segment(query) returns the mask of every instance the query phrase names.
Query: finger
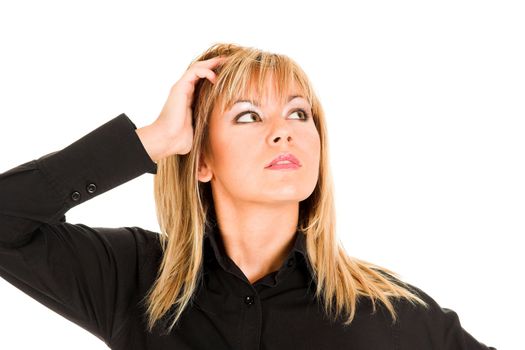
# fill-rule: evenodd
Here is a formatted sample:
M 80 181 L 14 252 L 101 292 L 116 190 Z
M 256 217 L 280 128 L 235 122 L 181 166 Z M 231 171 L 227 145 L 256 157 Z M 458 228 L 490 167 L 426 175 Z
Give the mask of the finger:
M 211 70 L 207 68 L 201 67 L 193 67 L 193 68 L 187 71 L 188 77 L 188 81 L 194 83 L 201 78 L 207 78 L 213 83 L 215 83 L 216 79 L 216 74 Z
M 224 56 L 216 56 L 214 57 L 206 60 L 200 61 L 195 62 L 194 65 L 199 66 L 213 67 L 223 63 L 230 57 Z

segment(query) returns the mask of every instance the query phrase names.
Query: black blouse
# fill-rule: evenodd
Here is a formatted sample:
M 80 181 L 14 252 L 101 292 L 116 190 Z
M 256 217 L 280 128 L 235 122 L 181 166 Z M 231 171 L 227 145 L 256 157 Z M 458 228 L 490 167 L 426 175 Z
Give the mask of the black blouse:
M 372 305 L 366 297 L 358 299 L 356 315 L 350 327 L 343 326 L 341 317 L 334 324 L 324 315 L 321 303 L 314 299 L 315 284 L 305 249 L 304 234 L 296 232 L 294 246 L 279 270 L 270 273 L 252 284 L 225 252 L 217 225 L 210 225 L 204 233 L 204 260 L 201 283 L 190 306 L 184 312 L 179 324 L 168 334 L 164 334 L 170 318 L 165 317 L 150 334 L 146 331 L 144 309 L 140 302 L 153 282 L 161 259 L 159 234 L 136 226 L 111 228 L 73 224 L 66 221 L 65 213 L 71 208 L 146 173 L 156 174 L 157 168 L 147 153 L 135 131 L 137 126 L 124 114 L 120 114 L 63 149 L 17 166 L 0 174 L 0 277 L 45 306 L 95 335 L 111 348 L 120 350 L 147 349 L 215 350 L 296 349 L 328 350 L 347 349 L 361 350 L 402 349 L 411 350 L 494 349 L 479 342 L 463 329 L 456 312 L 440 307 L 427 293 L 409 284 L 431 306 L 429 310 L 413 306 L 405 301 L 395 301 L 400 321 L 394 324 L 386 309 L 379 303 L 376 313 L 372 313 Z

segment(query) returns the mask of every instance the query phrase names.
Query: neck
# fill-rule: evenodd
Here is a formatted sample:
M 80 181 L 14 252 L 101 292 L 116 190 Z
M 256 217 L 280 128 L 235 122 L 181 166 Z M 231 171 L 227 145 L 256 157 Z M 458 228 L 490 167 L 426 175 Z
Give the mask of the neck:
M 292 202 L 278 207 L 274 204 L 265 206 L 257 205 L 235 207 L 215 206 L 217 222 L 226 253 L 242 271 L 251 283 L 280 268 L 293 245 L 295 234 L 297 229 L 299 204 Z

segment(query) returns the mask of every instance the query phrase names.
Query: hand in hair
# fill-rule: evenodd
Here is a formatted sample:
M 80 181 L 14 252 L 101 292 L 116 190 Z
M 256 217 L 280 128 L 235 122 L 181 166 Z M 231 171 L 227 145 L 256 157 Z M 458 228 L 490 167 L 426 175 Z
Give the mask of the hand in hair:
M 175 154 L 187 154 L 191 149 L 193 142 L 192 109 L 195 87 L 200 78 L 207 78 L 213 85 L 216 81 L 216 73 L 212 70 L 228 58 L 224 56 L 218 56 L 207 60 L 198 61 L 190 65 L 183 75 L 172 87 L 165 103 L 158 118 L 151 124 L 145 127 L 138 129 L 137 132 L 148 153 L 155 162 L 162 158 Z

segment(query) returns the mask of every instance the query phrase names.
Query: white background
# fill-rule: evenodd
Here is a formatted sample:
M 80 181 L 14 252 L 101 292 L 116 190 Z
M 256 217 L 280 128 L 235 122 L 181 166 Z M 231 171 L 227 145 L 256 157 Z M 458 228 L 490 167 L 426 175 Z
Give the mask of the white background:
M 519 242 L 525 232 L 525 124 L 525 13 L 519 1 L 454 1 L 431 2 L 413 1 L 320 2 L 248 1 L 142 2 L 5 1 L 0 4 L 0 121 L 0 172 L 66 146 L 124 111 L 139 128 L 155 121 L 170 90 L 192 59 L 215 42 L 231 42 L 286 54 L 296 60 L 309 75 L 325 109 L 328 122 L 332 168 L 335 179 L 339 235 L 349 254 L 390 268 L 432 296 L 442 306 L 457 311 L 463 327 L 479 341 L 502 350 L 522 346 L 523 318 L 523 244 Z M 107 349 L 106 345 L 83 329 L 37 303 L 2 279 L 0 283 L 0 349 Z M 95 226 L 138 226 L 157 231 L 152 190 L 153 175 L 145 174 L 67 212 L 67 221 Z M 143 198 L 139 204 L 131 202 L 136 196 Z M 126 202 L 126 210 L 114 210 Z

